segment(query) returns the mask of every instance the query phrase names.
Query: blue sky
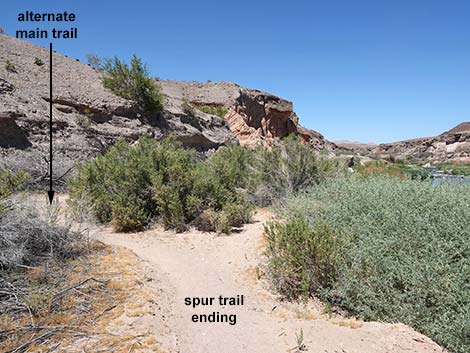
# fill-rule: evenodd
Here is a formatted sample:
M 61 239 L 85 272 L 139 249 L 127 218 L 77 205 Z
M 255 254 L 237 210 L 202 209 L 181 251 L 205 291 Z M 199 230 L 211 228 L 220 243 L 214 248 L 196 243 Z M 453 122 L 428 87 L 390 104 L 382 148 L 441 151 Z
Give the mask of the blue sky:
M 77 14 L 78 40 L 55 40 L 56 51 L 85 61 L 85 53 L 94 53 L 100 56 L 128 58 L 134 53 L 143 58 L 153 75 L 166 79 L 208 81 L 232 81 L 241 85 L 267 91 L 292 101 L 303 125 L 321 132 L 330 140 L 346 139 L 367 142 L 387 142 L 415 137 L 436 135 L 463 121 L 470 121 L 470 0 L 315 0 L 267 1 L 263 0 L 215 1 L 72 0 L 4 1 L 0 5 L 0 24 L 11 36 L 21 27 L 16 20 L 18 13 L 27 10 L 41 12 L 69 11 Z M 37 40 L 37 44 L 48 46 L 49 40 Z M 29 28 L 35 28 L 38 24 L 28 24 Z

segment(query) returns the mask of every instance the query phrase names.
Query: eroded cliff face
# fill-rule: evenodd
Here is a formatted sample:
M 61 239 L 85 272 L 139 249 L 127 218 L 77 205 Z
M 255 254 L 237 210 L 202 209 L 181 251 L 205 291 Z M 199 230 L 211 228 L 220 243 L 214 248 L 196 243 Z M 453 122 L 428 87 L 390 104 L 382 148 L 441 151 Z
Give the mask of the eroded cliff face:
M 413 159 L 420 163 L 428 163 L 435 164 L 447 162 L 466 163 L 470 163 L 470 122 L 465 122 L 444 133 L 434 137 L 422 138 L 403 141 L 387 144 L 381 144 L 372 149 L 371 153 L 378 157 L 392 156 L 402 159 Z
M 141 114 L 132 102 L 117 96 L 102 86 L 102 73 L 75 60 L 54 52 L 53 57 L 53 122 L 55 159 L 59 174 L 66 173 L 75 162 L 91 158 L 104 151 L 118 139 L 133 141 L 144 134 L 160 139 L 171 133 L 185 145 L 203 151 L 217 148 L 232 141 L 251 146 L 260 145 L 269 146 L 290 134 L 297 134 L 317 149 L 328 148 L 332 146 L 318 133 L 302 128 L 290 102 L 267 93 L 224 82 L 212 83 L 183 82 L 162 80 L 158 82 L 165 99 L 163 112 L 156 114 Z M 38 177 L 47 175 L 47 161 L 49 137 L 49 50 L 33 44 L 0 34 L 0 156 L 0 168 L 29 169 Z M 218 108 L 218 114 L 207 108 Z
M 180 105 L 177 101 L 183 101 L 192 105 L 197 109 L 202 107 L 223 108 L 224 112 L 223 117 L 232 132 L 241 144 L 253 147 L 259 145 L 267 147 L 279 142 L 283 138 L 291 134 L 299 136 L 305 143 L 309 143 L 316 149 L 335 149 L 335 145 L 327 140 L 318 132 L 304 128 L 299 123 L 299 119 L 294 111 L 292 102 L 262 91 L 244 88 L 236 84 L 227 82 L 207 83 L 168 81 L 160 81 L 162 90 L 176 106 Z

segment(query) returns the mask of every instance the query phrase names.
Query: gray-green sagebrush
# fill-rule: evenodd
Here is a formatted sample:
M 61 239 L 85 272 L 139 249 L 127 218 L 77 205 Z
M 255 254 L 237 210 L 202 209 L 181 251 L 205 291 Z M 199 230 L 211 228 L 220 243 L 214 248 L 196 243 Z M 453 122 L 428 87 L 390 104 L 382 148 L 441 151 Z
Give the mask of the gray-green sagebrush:
M 425 334 L 455 353 L 470 352 L 470 185 L 442 186 L 432 186 L 430 182 L 423 182 L 384 177 L 354 177 L 337 180 L 332 180 L 299 195 L 291 197 L 277 212 L 284 221 L 267 226 L 269 243 L 267 251 L 268 261 L 268 273 L 275 287 L 283 294 L 290 297 L 316 295 L 364 319 L 406 323 Z

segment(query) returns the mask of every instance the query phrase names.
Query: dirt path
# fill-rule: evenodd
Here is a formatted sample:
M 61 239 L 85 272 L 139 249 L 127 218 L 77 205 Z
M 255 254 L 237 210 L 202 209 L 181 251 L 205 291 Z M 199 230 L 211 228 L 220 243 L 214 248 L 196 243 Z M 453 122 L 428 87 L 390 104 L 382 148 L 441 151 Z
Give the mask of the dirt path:
M 318 304 L 312 303 L 302 305 L 283 303 L 265 289 L 262 281 L 257 280 L 255 267 L 262 259 L 262 235 L 263 223 L 268 217 L 267 213 L 258 213 L 255 222 L 246 226 L 241 232 L 226 236 L 195 232 L 176 234 L 157 229 L 137 234 L 116 234 L 107 229 L 100 229 L 95 231 L 97 237 L 108 244 L 124 246 L 132 250 L 143 260 L 151 271 L 152 283 L 161 295 L 156 299 L 163 308 L 169 332 L 157 333 L 163 348 L 170 352 L 193 353 L 238 353 L 247 352 L 260 353 L 295 352 L 297 344 L 296 336 L 303 332 L 305 351 L 326 353 L 405 352 L 443 352 L 440 347 L 424 336 L 401 324 L 365 323 L 339 318 L 330 318 L 322 314 Z M 229 296 L 244 295 L 244 306 L 221 306 L 214 301 L 214 306 L 200 306 L 194 309 L 184 304 L 186 297 L 216 297 L 220 295 Z M 228 323 L 195 323 L 191 321 L 192 315 L 200 313 L 209 314 L 215 312 L 238 315 L 235 326 Z

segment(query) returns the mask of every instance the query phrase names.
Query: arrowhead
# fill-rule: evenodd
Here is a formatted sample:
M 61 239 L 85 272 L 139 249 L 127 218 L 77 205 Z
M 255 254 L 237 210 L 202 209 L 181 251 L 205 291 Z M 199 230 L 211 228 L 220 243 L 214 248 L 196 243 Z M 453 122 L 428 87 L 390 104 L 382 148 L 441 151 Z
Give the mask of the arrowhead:
M 48 191 L 48 196 L 50 204 L 51 206 L 54 198 L 55 192 L 51 190 L 52 191 Z

